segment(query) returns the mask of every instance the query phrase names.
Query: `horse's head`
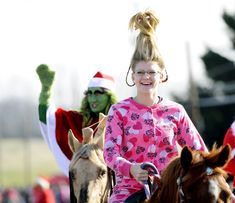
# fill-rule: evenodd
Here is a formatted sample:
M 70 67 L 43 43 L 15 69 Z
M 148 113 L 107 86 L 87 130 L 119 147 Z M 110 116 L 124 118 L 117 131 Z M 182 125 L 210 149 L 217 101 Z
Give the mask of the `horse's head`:
M 174 203 L 180 202 L 187 203 L 196 203 L 201 202 L 212 203 L 229 203 L 232 195 L 230 188 L 226 181 L 227 173 L 222 169 L 228 162 L 230 157 L 231 149 L 228 145 L 218 148 L 214 147 L 210 152 L 192 151 L 186 146 L 182 149 L 180 157 L 175 158 L 168 166 L 164 171 L 161 178 L 161 187 L 152 197 L 149 202 Z
M 73 156 L 69 167 L 70 181 L 71 181 L 70 185 L 77 200 L 76 203 L 101 203 L 106 202 L 107 197 L 109 193 L 110 188 L 108 180 L 108 172 L 107 167 L 103 158 L 104 131 L 105 128 L 106 116 L 101 114 L 100 117 L 98 127 L 94 136 L 93 135 L 94 131 L 89 127 L 83 129 L 83 142 L 81 143 L 76 139 L 71 131 L 69 131 L 69 143 L 70 147 L 73 152 Z
M 223 167 L 226 165 L 230 158 L 231 148 L 227 145 L 228 146 L 221 147 L 217 149 L 214 147 L 210 153 L 201 153 L 197 151 L 193 152 L 186 147 L 182 150 L 180 159 L 183 170 L 178 178 L 178 187 L 182 189 L 182 195 L 179 195 L 181 199 L 185 198 L 190 200 L 187 202 L 206 202 L 208 203 L 221 202 L 227 203 L 230 199 L 232 194 L 229 186 L 226 181 L 227 174 L 223 171 Z

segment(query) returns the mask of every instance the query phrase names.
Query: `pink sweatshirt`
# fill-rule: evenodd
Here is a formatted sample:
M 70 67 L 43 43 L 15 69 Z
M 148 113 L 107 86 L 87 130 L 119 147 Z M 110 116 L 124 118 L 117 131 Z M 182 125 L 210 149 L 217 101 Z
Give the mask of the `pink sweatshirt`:
M 178 154 L 176 144 L 177 141 L 181 146 L 187 145 L 194 149 L 207 151 L 207 148 L 198 132 L 186 112 L 182 105 L 175 102 L 163 99 L 160 103 L 149 107 L 137 103 L 132 98 L 128 98 L 112 106 L 109 111 L 105 137 L 104 156 L 107 166 L 114 170 L 116 175 L 116 184 L 113 189 L 113 193 L 109 200 L 109 203 L 119 203 L 124 202 L 125 199 L 132 194 L 143 188 L 143 186 L 130 176 L 130 168 L 132 163 L 152 162 L 157 167 L 160 172 L 165 168 L 172 158 Z

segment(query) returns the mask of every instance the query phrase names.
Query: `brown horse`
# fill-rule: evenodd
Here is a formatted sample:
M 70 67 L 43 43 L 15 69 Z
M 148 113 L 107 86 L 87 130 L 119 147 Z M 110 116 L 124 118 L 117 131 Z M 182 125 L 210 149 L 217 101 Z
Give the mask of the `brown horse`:
M 182 149 L 180 157 L 178 157 L 171 161 L 167 168 L 163 172 L 161 176 L 161 183 L 157 190 L 153 193 L 149 200 L 146 200 L 147 203 L 227 203 L 231 201 L 232 193 L 226 181 L 227 173 L 223 170 L 223 166 L 228 162 L 230 157 L 231 149 L 228 145 L 218 148 L 214 147 L 209 153 L 197 151 L 192 151 L 186 146 Z
M 93 136 L 94 131 L 89 127 L 83 129 L 83 142 L 81 143 L 75 138 L 71 131 L 69 133 L 69 143 L 70 147 L 73 152 L 73 156 L 69 166 L 70 182 L 70 188 L 74 196 L 70 195 L 71 197 L 71 202 L 84 203 L 105 203 L 110 193 L 112 185 L 111 184 L 110 172 L 107 167 L 103 158 L 104 132 L 106 120 L 107 117 L 100 113 L 99 123 L 95 135 Z

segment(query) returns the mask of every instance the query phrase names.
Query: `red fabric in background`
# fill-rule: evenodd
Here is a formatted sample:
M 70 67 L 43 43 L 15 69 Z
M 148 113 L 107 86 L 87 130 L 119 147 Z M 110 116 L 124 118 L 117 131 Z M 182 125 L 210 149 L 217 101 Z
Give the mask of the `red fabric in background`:
M 81 114 L 77 111 L 66 111 L 60 108 L 56 110 L 55 116 L 56 114 L 56 139 L 59 146 L 62 151 L 69 160 L 71 160 L 73 152 L 71 151 L 68 143 L 68 133 L 69 129 L 71 129 L 76 138 L 81 142 L 82 142 L 82 126 L 83 118 Z M 98 122 L 98 118 L 95 118 L 91 123 L 91 125 L 97 122 Z M 96 125 L 92 127 L 94 128 L 93 129 L 97 126 Z
M 229 144 L 231 147 L 233 151 L 235 148 L 235 137 L 234 133 L 232 129 L 232 127 L 230 127 L 227 131 L 224 138 L 223 145 Z M 235 187 L 235 157 L 233 157 L 229 162 L 224 169 L 229 173 L 234 176 L 233 185 L 234 189 Z
M 56 202 L 53 192 L 50 188 L 43 188 L 39 185 L 38 185 L 34 186 L 34 187 L 32 191 L 32 203 L 56 203 Z

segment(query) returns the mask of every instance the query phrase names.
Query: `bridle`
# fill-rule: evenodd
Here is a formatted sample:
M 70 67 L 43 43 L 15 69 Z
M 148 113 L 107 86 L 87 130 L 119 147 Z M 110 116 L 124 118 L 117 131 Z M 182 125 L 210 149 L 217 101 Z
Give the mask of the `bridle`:
M 111 172 L 109 168 L 107 168 L 107 185 L 106 183 L 104 191 L 100 199 L 101 199 L 100 203 L 105 203 L 108 195 L 109 189 L 109 185 L 111 189 L 112 187 L 112 176 Z M 70 192 L 70 202 L 73 203 L 77 203 L 77 199 L 74 192 L 73 181 L 75 180 L 75 176 L 74 172 L 70 170 L 69 172 L 69 176 Z M 88 156 L 86 152 L 88 147 L 88 145 L 92 145 L 92 144 L 84 144 L 83 146 L 75 156 L 75 161 L 72 166 L 74 166 L 79 160 L 80 159 L 88 159 L 89 156 Z M 94 150 L 95 149 L 95 145 L 92 146 L 94 146 Z
M 69 170 L 69 177 L 70 193 L 70 203 L 77 203 L 77 199 L 74 192 L 73 182 L 75 179 L 75 175 L 73 171 Z M 85 151 L 87 147 L 84 145 L 75 156 L 76 156 L 76 162 L 72 164 L 74 165 L 75 165 L 75 164 L 80 158 L 87 159 L 87 156 L 85 156 Z
M 187 181 L 189 179 L 185 173 L 181 170 L 180 175 L 177 179 L 176 182 L 178 189 L 177 187 L 178 193 L 179 201 L 180 203 L 191 202 L 189 201 L 193 198 L 190 195 L 185 193 L 183 187 L 183 183 Z M 212 175 L 214 172 L 214 170 L 212 168 L 208 167 L 206 167 L 205 172 L 197 178 L 195 176 L 194 181 L 194 182 L 198 181 L 201 177 L 205 175 L 208 176 Z M 176 198 L 178 199 L 177 196 Z

